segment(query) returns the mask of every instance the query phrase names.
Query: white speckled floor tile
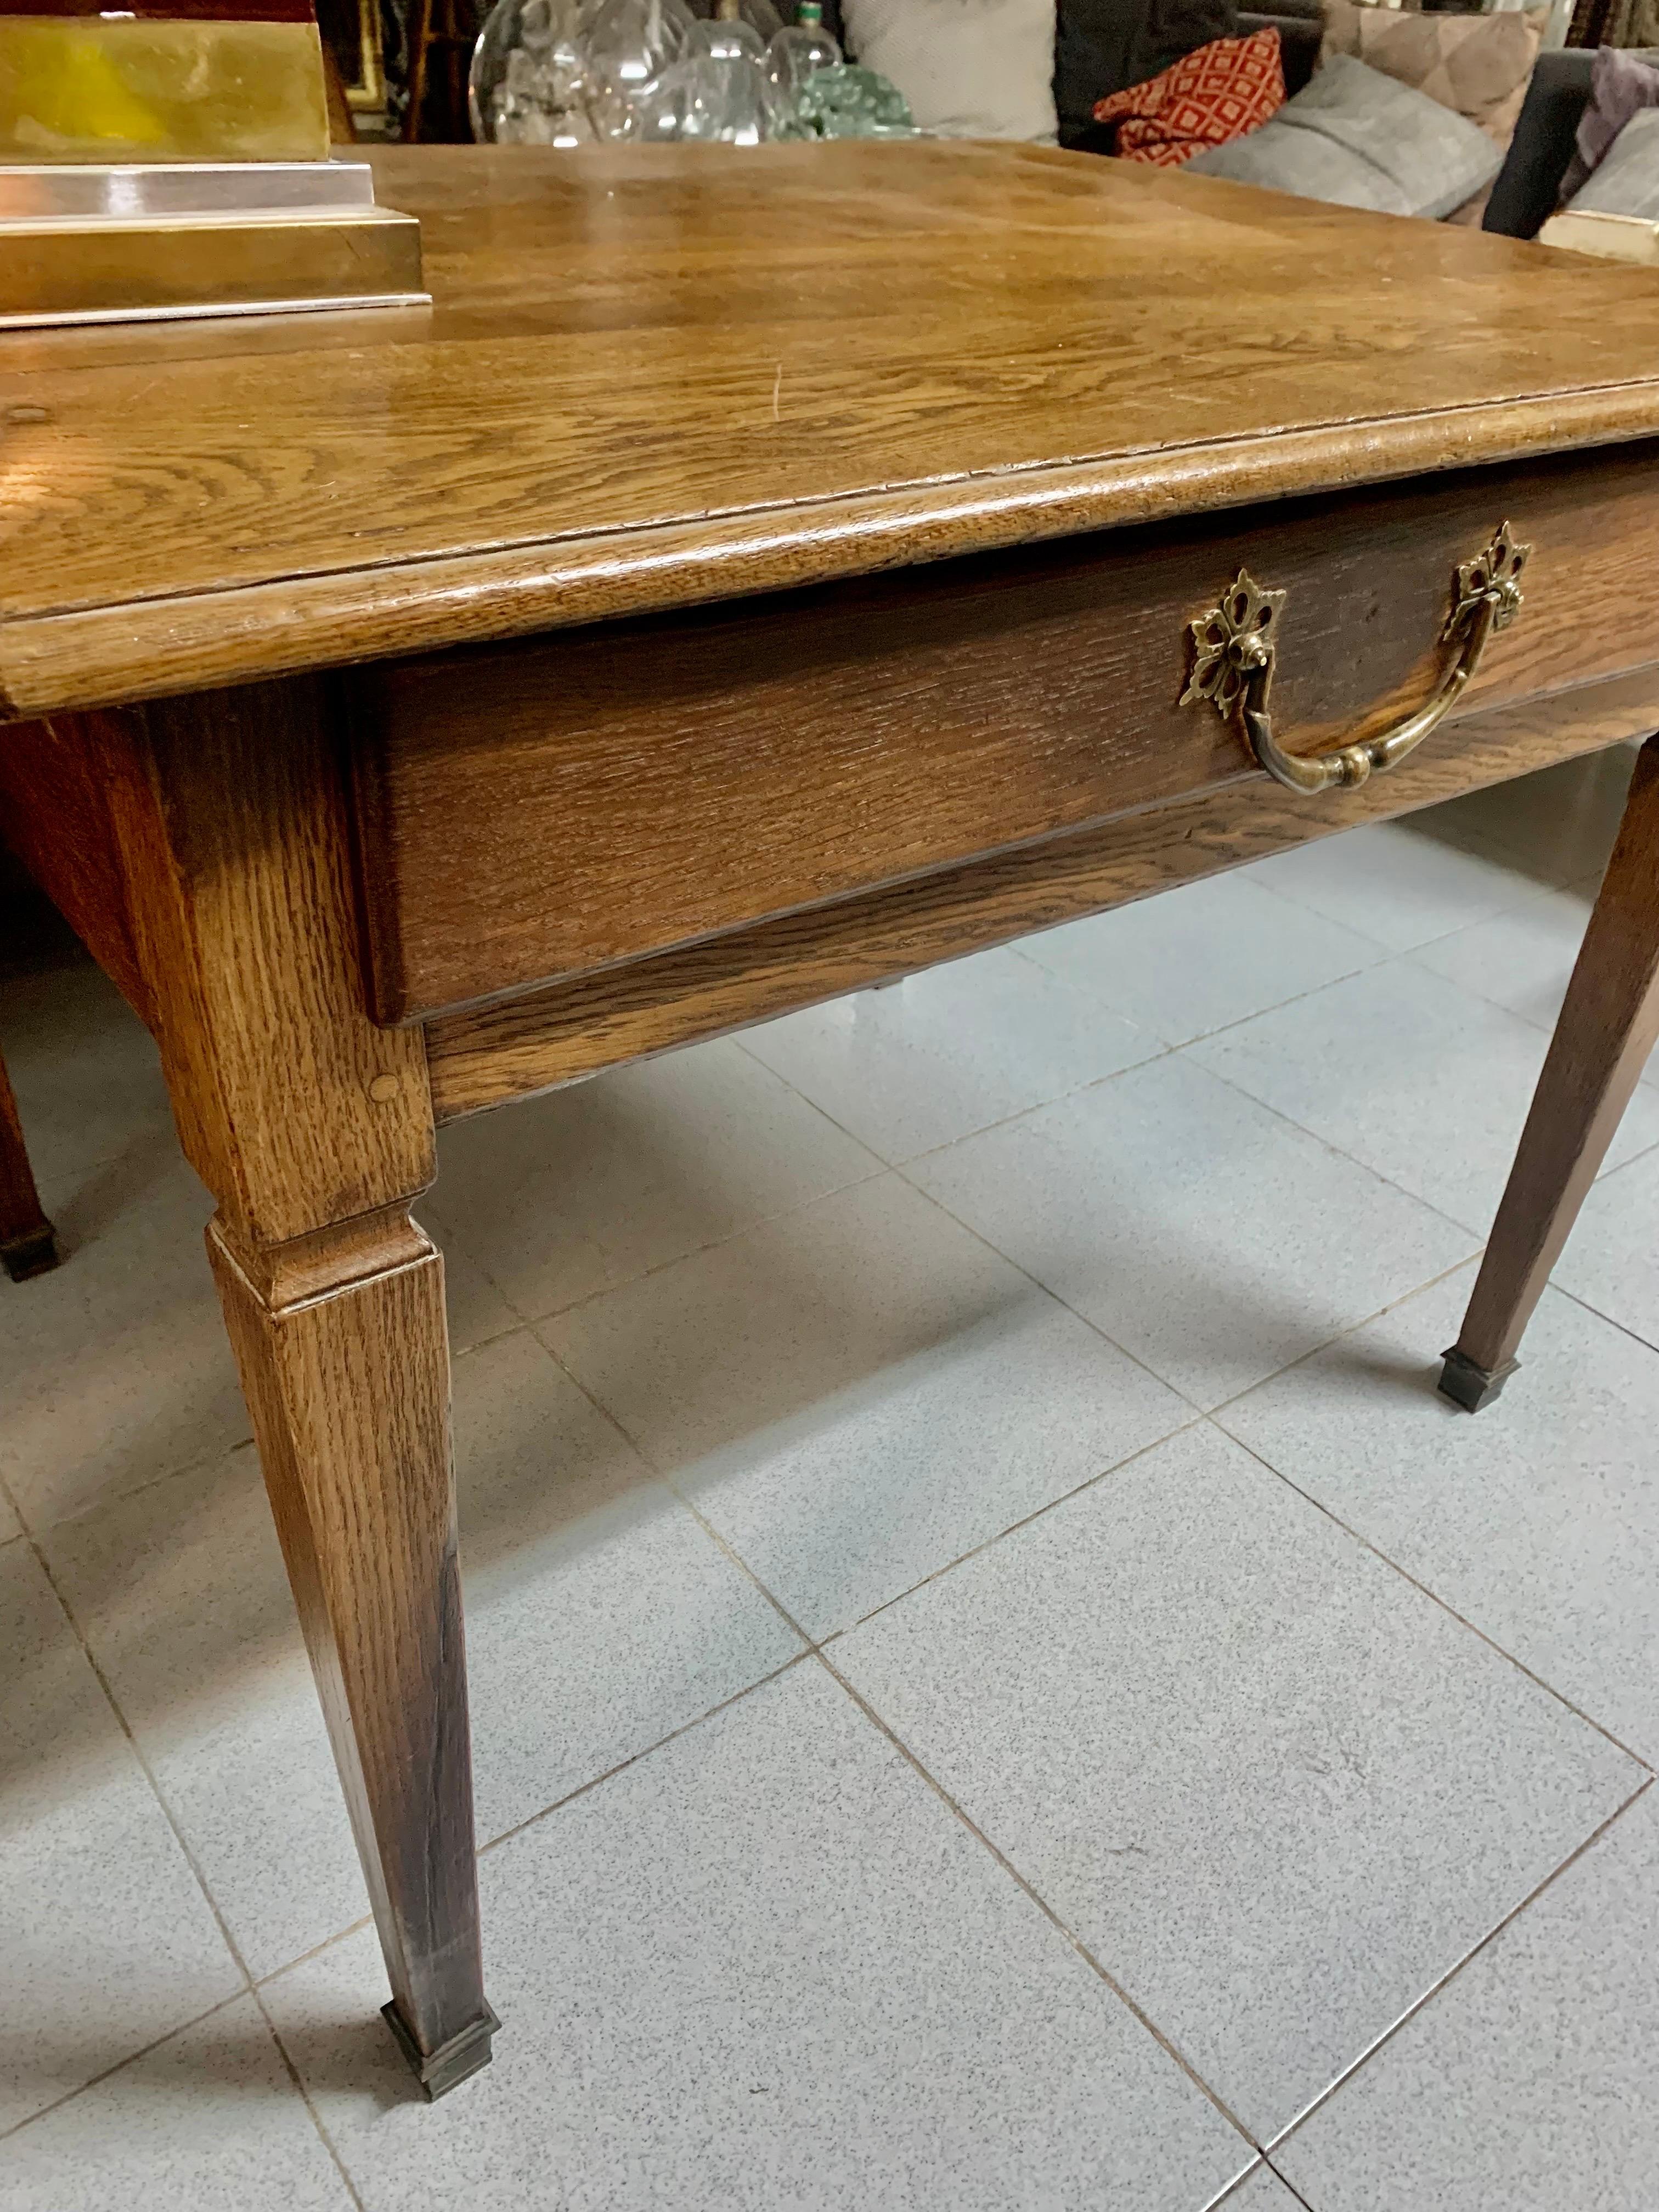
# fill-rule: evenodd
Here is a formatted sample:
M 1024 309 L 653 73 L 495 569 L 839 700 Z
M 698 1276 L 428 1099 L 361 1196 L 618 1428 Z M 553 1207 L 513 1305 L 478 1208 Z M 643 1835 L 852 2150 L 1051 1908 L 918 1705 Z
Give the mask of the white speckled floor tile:
M 1651 1790 L 1273 2153 L 1275 2160 L 1317 2212 L 1650 2212 L 1659 2164 L 1659 1809 Z
M 1557 1292 L 1547 1291 L 1522 1346 L 1521 1369 L 1497 1402 L 1473 1418 L 1437 1395 L 1438 1352 L 1455 1340 L 1474 1275 L 1466 1268 L 1224 1410 L 1223 1425 L 1643 1757 L 1659 1761 L 1659 1648 L 1654 1600 L 1659 1573 L 1659 1353 Z
M 1191 884 L 1024 939 L 1018 948 L 1023 958 L 1095 994 L 1103 1002 L 1170 1045 L 1182 1044 L 1375 963 L 1385 955 L 1375 939 L 1323 919 L 1310 921 L 1307 909 L 1270 891 L 1250 869 Z
M 1365 972 L 1188 1048 L 1188 1057 L 1484 1237 L 1502 1194 L 1549 1040 L 1535 1026 L 1408 961 L 1396 961 Z M 1608 1153 L 1613 1166 L 1659 1142 L 1659 1097 L 1640 1085 Z
M 838 1194 L 544 1324 L 546 1340 L 813 1637 L 845 1626 L 1003 1528 L 1190 1419 L 1192 1408 L 904 1182 L 892 1176 Z
M 1559 890 L 1541 889 L 1519 906 L 1425 945 L 1410 956 L 1410 960 L 1546 1030 L 1552 1030 L 1586 929 L 1595 886 Z
M 724 1040 L 625 1068 L 498 1113 L 452 1124 L 439 1135 L 440 1174 L 429 1209 L 450 1244 L 466 1252 L 521 1316 L 535 1319 L 878 1171 L 879 1160 L 733 1042 Z
M 368 2212 L 560 2206 L 563 2212 L 627 2212 L 632 2207 L 1002 2212 L 1013 2204 L 1105 2212 L 1197 2212 L 1252 2160 L 1249 2148 L 922 1780 L 811 1660 L 486 1856 L 483 1876 L 489 1925 L 516 1932 L 488 1952 L 488 1985 L 503 2024 L 491 2068 L 434 2108 L 414 2103 L 374 2010 L 381 1992 L 372 1943 L 353 1936 L 268 1985 L 272 2015 Z
M 832 1661 L 1258 2139 L 1281 2129 L 1635 1791 L 1644 1771 L 1237 1447 L 1206 1425 L 1174 1438 L 830 1644 Z
M 179 1156 L 172 1133 L 158 1133 L 76 1179 L 43 1186 L 43 1199 L 70 1250 L 66 1264 L 22 1285 L 0 1284 L 0 1373 L 7 1381 L 0 1425 L 0 1469 L 27 1522 L 35 1528 L 226 1450 L 251 1434 L 201 1234 L 213 1203 Z
M 1524 898 L 1533 886 L 1514 866 L 1457 824 L 1431 813 L 1397 822 L 1365 825 L 1303 845 L 1252 865 L 1249 878 L 1310 911 L 1395 951 L 1408 950 L 1504 909 Z
M 167 2039 L 0 2142 L 0 2212 L 349 2212 L 351 2195 L 324 2144 L 253 1998 L 238 2000 Z
M 1567 884 L 1602 870 L 1616 835 L 1638 747 L 1620 744 L 1447 802 L 1425 816 L 1447 836 L 1474 836 L 1495 852 L 1510 857 L 1537 883 Z
M 3 1985 L 3 2038 L 0 2041 L 0 2129 L 21 2121 L 238 1990 L 243 1982 L 180 1848 L 35 1556 L 21 1540 L 0 1551 L 0 1985 Z
M 1552 1279 L 1558 1285 L 1649 1344 L 1659 1347 L 1659 1150 L 1606 1173 L 1590 1190 Z
M 1475 1237 L 1181 1056 L 1141 1068 L 910 1164 L 906 1175 L 1195 1404 L 1211 1406 L 1236 1394 L 1468 1255 Z
M 788 1660 L 799 1641 L 531 1336 L 520 1332 L 456 1361 L 455 1423 L 479 1835 L 486 1840 L 669 1734 Z M 250 1449 L 47 1532 L 45 1542 L 55 1574 L 253 1972 L 268 1973 L 367 1914 L 368 1901 L 253 1452 Z
M 417 1218 L 443 1254 L 447 1312 L 452 1354 L 459 1354 L 521 1325 L 518 1317 L 495 1285 L 423 1202 L 417 1202 Z
M 1215 2212 L 1305 2212 L 1301 2201 L 1267 2165 L 1260 2163 L 1237 2187 L 1229 2192 L 1215 2208 Z
M 1003 949 L 936 968 L 883 989 L 859 993 L 745 1032 L 744 1047 L 886 1161 L 903 1160 L 1159 1054 L 1160 1037 L 1106 1010 L 1097 998 Z
M 231 1933 L 255 1975 L 267 1972 L 368 1913 L 369 1905 L 252 1445 L 43 1532 L 42 1545 L 64 1595 L 192 1851 Z
M 91 963 L 81 963 L 0 981 L 0 1045 L 15 1092 L 30 1158 L 38 1183 L 75 1182 L 94 1165 L 134 1152 L 177 1151 L 173 1121 L 154 1041 L 114 986 Z
M 456 1433 L 479 1835 L 489 1839 L 755 1683 L 799 1652 L 800 1639 L 535 1340 L 524 1334 L 473 1353 L 456 1398 Z

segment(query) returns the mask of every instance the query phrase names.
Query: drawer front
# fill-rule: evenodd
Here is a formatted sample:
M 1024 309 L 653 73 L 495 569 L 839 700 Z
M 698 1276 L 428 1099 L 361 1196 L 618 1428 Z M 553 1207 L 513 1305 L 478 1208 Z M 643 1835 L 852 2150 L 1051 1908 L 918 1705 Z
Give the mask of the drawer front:
M 1432 688 L 1453 572 L 1508 518 L 1533 548 L 1520 620 L 1494 641 L 1464 711 L 1659 659 L 1659 599 L 1641 583 L 1659 550 L 1659 478 L 1648 447 L 1627 447 L 1565 463 L 1468 473 L 1346 498 L 1252 509 L 1187 526 L 1131 531 L 503 646 L 374 666 L 350 678 L 355 799 L 377 1018 L 399 1022 L 684 945 L 1259 773 L 1236 732 L 1206 705 L 1182 707 L 1188 624 L 1245 567 L 1266 587 L 1287 590 L 1273 704 L 1280 740 L 1302 751 L 1376 730 Z M 1456 744 L 1455 722 L 1429 742 Z

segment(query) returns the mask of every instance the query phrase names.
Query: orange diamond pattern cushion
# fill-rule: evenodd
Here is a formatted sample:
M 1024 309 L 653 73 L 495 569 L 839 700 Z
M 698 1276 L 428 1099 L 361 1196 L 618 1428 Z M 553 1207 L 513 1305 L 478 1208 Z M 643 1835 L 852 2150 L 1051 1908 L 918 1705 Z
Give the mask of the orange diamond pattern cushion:
M 1119 124 L 1115 151 L 1120 157 L 1166 166 L 1179 165 L 1206 148 L 1224 144 L 1259 128 L 1285 103 L 1286 95 L 1278 30 L 1268 27 L 1249 35 L 1216 40 L 1187 55 L 1156 77 L 1099 100 L 1093 111 L 1097 122 Z

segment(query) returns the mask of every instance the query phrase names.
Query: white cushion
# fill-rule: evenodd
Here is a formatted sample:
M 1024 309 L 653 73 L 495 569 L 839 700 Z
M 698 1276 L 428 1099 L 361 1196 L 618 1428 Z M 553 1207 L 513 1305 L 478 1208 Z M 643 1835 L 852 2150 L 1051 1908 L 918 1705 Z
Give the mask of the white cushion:
M 947 135 L 1054 142 L 1058 131 L 1053 90 L 1056 15 L 1055 0 L 842 0 L 848 49 L 859 63 L 890 79 L 907 99 L 917 125 Z

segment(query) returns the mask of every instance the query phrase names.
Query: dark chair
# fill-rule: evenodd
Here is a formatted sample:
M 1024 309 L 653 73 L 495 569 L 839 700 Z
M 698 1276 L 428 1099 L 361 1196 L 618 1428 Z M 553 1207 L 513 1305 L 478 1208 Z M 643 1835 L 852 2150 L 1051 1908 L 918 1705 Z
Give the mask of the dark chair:
M 1577 125 L 1589 96 L 1593 52 L 1564 49 L 1539 56 L 1504 164 L 1493 185 L 1483 222 L 1486 230 L 1522 238 L 1531 238 L 1555 209 L 1561 182 L 1571 155 Z

